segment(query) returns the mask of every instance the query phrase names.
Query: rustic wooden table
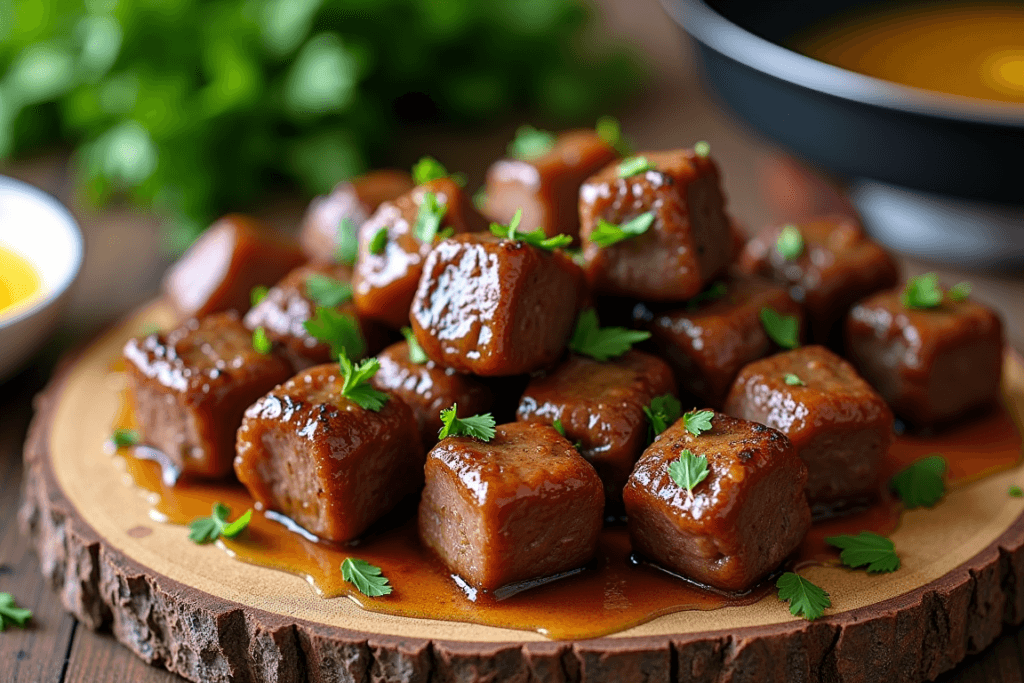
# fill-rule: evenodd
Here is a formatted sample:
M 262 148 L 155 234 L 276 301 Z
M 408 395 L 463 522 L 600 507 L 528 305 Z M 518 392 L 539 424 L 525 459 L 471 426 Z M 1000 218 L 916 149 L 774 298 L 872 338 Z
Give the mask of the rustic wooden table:
M 22 466 L 21 451 L 35 393 L 44 385 L 60 353 L 81 342 L 117 316 L 152 296 L 166 261 L 161 254 L 154 218 L 120 207 L 97 212 L 84 207 L 72 193 L 65 155 L 55 152 L 0 169 L 4 173 L 25 179 L 58 196 L 74 210 L 86 236 L 87 258 L 65 327 L 24 371 L 0 385 L 0 591 L 13 593 L 20 605 L 35 611 L 28 629 L 9 629 L 0 634 L 0 683 L 172 683 L 180 678 L 145 664 L 107 634 L 90 632 L 63 611 L 57 594 L 44 583 L 36 560 L 16 524 Z M 648 88 L 622 116 L 624 127 L 641 149 L 688 145 L 699 139 L 708 139 L 723 170 L 731 211 L 750 227 L 803 214 L 828 208 L 836 199 L 828 188 L 810 188 L 800 179 L 791 184 L 777 150 L 754 137 L 720 110 L 701 86 L 694 72 L 691 51 L 663 16 L 655 0 L 601 0 L 607 29 L 643 49 L 654 68 Z M 403 166 L 425 152 L 436 155 L 451 167 L 467 170 L 473 183 L 480 183 L 487 161 L 498 156 L 516 122 L 511 120 L 501 128 L 458 137 L 429 130 L 409 132 L 394 163 Z M 1009 627 L 994 645 L 939 679 L 946 682 L 1024 681 L 1024 628 Z M 1003 315 L 1010 344 L 1024 352 L 1024 276 L 990 276 L 942 271 L 951 282 L 970 276 L 977 297 L 997 307 Z M 304 201 L 294 197 L 276 197 L 255 211 L 282 225 L 294 224 Z M 904 262 L 909 274 L 923 272 L 927 264 Z

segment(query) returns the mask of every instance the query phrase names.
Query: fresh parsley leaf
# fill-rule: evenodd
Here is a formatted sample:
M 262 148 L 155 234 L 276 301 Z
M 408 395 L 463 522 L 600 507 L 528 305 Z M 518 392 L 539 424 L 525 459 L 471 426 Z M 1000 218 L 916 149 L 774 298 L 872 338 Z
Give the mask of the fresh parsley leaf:
M 800 320 L 795 316 L 783 316 L 770 307 L 765 307 L 760 310 L 760 320 L 768 336 L 778 345 L 784 348 L 791 349 L 799 347 L 799 330 Z
M 840 557 L 843 564 L 852 568 L 858 568 L 867 565 L 867 573 L 884 573 L 896 571 L 900 566 L 900 559 L 895 550 L 894 545 L 890 539 L 868 531 L 863 531 L 856 535 L 842 535 L 825 537 L 827 543 L 842 550 Z
M 447 204 L 439 204 L 435 192 L 425 192 L 419 206 L 417 217 L 413 229 L 414 236 L 423 243 L 432 244 L 437 236 L 441 222 L 446 214 L 448 208 Z
M 133 429 L 118 428 L 113 431 L 112 438 L 112 442 L 117 448 L 134 446 L 141 441 L 141 435 L 137 430 Z
M 780 232 L 776 242 L 776 250 L 785 260 L 795 260 L 803 253 L 805 245 L 802 235 L 798 228 L 793 225 L 785 225 Z
M 477 192 L 473 194 L 472 199 L 473 204 L 476 209 L 481 212 L 485 209 L 488 199 L 487 193 L 485 188 L 480 188 Z
M 626 178 L 653 170 L 656 170 L 656 165 L 652 163 L 644 156 L 635 156 L 626 159 L 620 163 L 617 169 L 618 178 Z
M 586 309 L 579 316 L 569 346 L 571 350 L 577 353 L 588 356 L 602 362 L 621 356 L 625 353 L 635 344 L 648 339 L 651 335 L 646 331 L 637 331 L 619 327 L 600 328 L 597 314 L 594 309 Z
M 336 262 L 347 265 L 352 265 L 356 262 L 358 255 L 358 231 L 357 227 L 349 217 L 343 217 L 338 224 L 336 235 L 336 239 L 337 245 L 334 256 Z
M 368 246 L 369 252 L 374 255 L 381 255 L 384 251 L 386 247 L 388 238 L 388 232 L 386 227 L 381 227 L 373 235 Z
M 343 379 L 341 394 L 364 409 L 376 412 L 380 411 L 389 398 L 388 394 L 374 388 L 370 382 L 381 366 L 376 358 L 368 358 L 357 364 L 353 364 L 343 349 L 338 359 Z
M 495 436 L 495 420 L 490 413 L 464 418 L 457 418 L 457 403 L 441 411 L 440 415 L 443 425 L 439 432 L 439 439 L 443 439 L 449 436 L 467 436 L 479 439 L 486 442 L 490 441 Z
M 566 437 L 566 433 L 561 419 L 556 419 L 552 424 L 552 426 L 561 436 Z
M 705 479 L 709 473 L 708 461 L 705 456 L 697 456 L 688 449 L 683 449 L 678 459 L 669 463 L 668 470 L 671 479 L 679 486 L 687 491 L 688 498 L 692 499 L 693 489 Z
M 654 211 L 647 211 L 621 224 L 617 225 L 608 222 L 603 219 L 599 219 L 597 227 L 591 232 L 589 239 L 600 247 L 604 248 L 625 240 L 645 233 L 653 225 L 655 218 Z
M 955 285 L 948 290 L 947 294 L 950 299 L 955 302 L 960 302 L 966 300 L 969 296 L 972 290 L 972 285 L 968 282 L 964 281 Z
M 269 288 L 262 285 L 258 285 L 253 287 L 250 293 L 250 301 L 251 307 L 255 307 L 264 300 L 269 292 Z
M 703 410 L 701 411 L 692 411 L 688 412 L 683 415 L 684 429 L 694 436 L 698 436 L 712 428 L 712 420 L 715 413 L 711 410 Z
M 307 294 L 317 305 L 331 308 L 336 307 L 352 299 L 352 289 L 350 284 L 332 277 L 317 272 L 306 277 L 305 286 Z
M 422 156 L 412 168 L 412 176 L 413 180 L 416 185 L 421 185 L 436 179 L 447 177 L 449 175 L 447 169 L 436 158 L 429 156 Z
M 694 152 L 698 157 L 703 158 L 707 158 L 710 153 L 710 144 L 706 141 L 698 141 L 694 146 Z
M 341 569 L 343 579 L 353 584 L 359 592 L 369 597 L 381 597 L 391 594 L 393 589 L 387 578 L 383 576 L 381 568 L 360 559 L 349 557 L 342 562 Z
M 806 384 L 800 377 L 795 374 L 791 373 L 784 374 L 784 381 L 786 385 L 793 386 L 806 386 Z
M 693 311 L 703 304 L 719 300 L 727 294 L 727 285 L 722 281 L 717 281 L 710 286 L 687 301 L 687 310 Z
M 32 610 L 17 607 L 13 596 L 9 593 L 4 592 L 0 594 L 0 631 L 4 631 L 7 626 L 15 625 L 21 628 L 25 628 L 26 624 L 33 615 Z
M 227 506 L 220 502 L 215 502 L 212 507 L 212 514 L 208 517 L 202 517 L 192 521 L 189 525 L 190 532 L 188 538 L 198 544 L 204 544 L 211 543 L 220 537 L 233 538 L 240 534 L 248 525 L 252 517 L 252 510 L 250 509 L 233 522 L 229 522 L 230 510 Z
M 556 139 L 555 135 L 547 131 L 539 130 L 529 125 L 523 125 L 517 129 L 514 139 L 510 143 L 507 148 L 507 153 L 510 157 L 523 160 L 529 160 L 542 156 L 550 151 L 554 146 Z
M 518 209 L 509 225 L 505 226 L 498 223 L 491 223 L 490 230 L 492 234 L 512 240 L 519 240 L 536 247 L 550 251 L 559 248 L 565 247 L 572 243 L 572 236 L 561 234 L 551 237 L 547 237 L 543 229 L 538 228 L 530 232 L 523 232 L 516 230 L 522 218 L 522 210 Z
M 1008 493 L 1011 497 L 1019 498 L 1024 497 L 1024 489 L 1017 485 L 1009 486 Z
M 916 310 L 924 310 L 938 307 L 942 303 L 943 296 L 936 273 L 930 272 L 909 280 L 902 294 L 902 302 L 905 308 Z
M 653 398 L 649 406 L 644 406 L 643 410 L 648 419 L 649 426 L 648 435 L 648 441 L 653 442 L 656 436 L 663 432 L 680 417 L 682 412 L 680 401 L 670 393 Z
M 622 133 L 620 122 L 615 117 L 609 116 L 602 116 L 597 120 L 595 128 L 597 135 L 604 141 L 618 152 L 622 156 L 627 156 L 632 153 L 632 147 L 629 142 Z
M 425 352 L 417 340 L 411 328 L 407 327 L 402 327 L 401 331 L 407 343 L 408 349 L 408 357 L 410 362 L 417 364 L 423 364 L 427 363 L 429 359 Z
M 358 322 L 351 315 L 323 306 L 316 306 L 314 318 L 303 322 L 304 328 L 309 335 L 329 345 L 332 356 L 336 357 L 344 351 L 354 357 L 362 357 L 366 351 L 366 344 L 363 338 Z
M 272 349 L 272 343 L 267 334 L 266 330 L 262 326 L 256 328 L 252 334 L 252 346 L 255 351 L 262 355 L 268 355 Z
M 809 620 L 814 620 L 822 616 L 824 610 L 832 606 L 829 594 L 824 590 L 808 580 L 793 572 L 786 572 L 780 576 L 776 583 L 779 601 L 789 601 L 791 614 Z
M 946 470 L 946 463 L 942 455 L 934 454 L 921 459 L 913 463 L 892 477 L 890 481 L 890 487 L 903 502 L 906 508 L 911 509 L 922 507 L 932 507 L 941 499 L 945 492 L 944 477 Z

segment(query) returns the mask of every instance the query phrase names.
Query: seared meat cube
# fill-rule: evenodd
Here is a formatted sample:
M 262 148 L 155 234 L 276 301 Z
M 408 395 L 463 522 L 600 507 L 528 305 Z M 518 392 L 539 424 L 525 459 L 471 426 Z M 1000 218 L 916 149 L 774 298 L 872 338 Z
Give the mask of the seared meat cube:
M 847 356 L 863 377 L 875 387 L 897 415 L 918 426 L 932 426 L 996 402 L 1002 373 L 1003 345 L 1002 323 L 995 312 L 974 300 L 953 301 L 947 295 L 939 306 L 925 310 L 912 310 L 903 306 L 901 290 L 892 290 L 874 295 L 854 306 L 846 321 Z
M 233 310 L 243 313 L 249 309 L 251 289 L 258 285 L 270 286 L 304 261 L 303 254 L 294 244 L 268 230 L 250 218 L 240 215 L 228 215 L 218 221 L 196 240 L 181 258 L 167 270 L 163 282 L 163 292 L 182 319 L 193 317 L 200 318 L 215 312 Z
M 333 189 L 330 195 L 317 197 L 312 200 L 303 219 L 298 239 L 307 258 L 316 263 L 336 263 L 343 229 L 351 231 L 349 236 L 354 240 L 356 231 L 384 201 L 392 200 L 412 189 L 414 185 L 408 172 L 384 169 L 373 171 L 349 181 L 339 182 Z
M 646 446 L 649 428 L 644 410 L 656 396 L 675 393 L 675 384 L 670 367 L 658 357 L 632 350 L 616 359 L 603 362 L 575 354 L 548 374 L 531 380 L 521 398 L 517 415 L 519 421 L 551 423 L 559 420 L 567 437 L 571 442 L 580 442 L 580 453 L 593 464 L 604 484 L 606 496 L 611 503 L 621 501 L 622 489 L 640 454 Z
M 359 256 L 353 277 L 354 301 L 362 316 L 377 320 L 396 329 L 408 324 L 410 307 L 426 258 L 433 248 L 436 240 L 422 241 L 415 235 L 415 226 L 426 196 L 430 194 L 444 214 L 437 229 L 451 228 L 455 233 L 479 231 L 486 228 L 483 218 L 476 211 L 464 191 L 449 177 L 429 181 L 392 201 L 384 202 L 359 231 Z
M 428 360 L 422 363 L 415 362 L 410 358 L 409 345 L 403 341 L 389 346 L 377 356 L 381 368 L 372 381 L 377 388 L 388 391 L 400 397 L 411 408 L 417 422 L 422 442 L 427 449 L 437 443 L 439 431 L 442 425 L 439 412 L 457 403 L 457 417 L 464 417 L 486 412 L 490 409 L 492 401 L 491 391 L 478 379 L 443 368 Z
M 236 432 L 247 407 L 262 395 L 291 376 L 291 367 L 276 350 L 264 356 L 253 349 L 251 332 L 245 328 L 234 312 L 211 315 L 201 320 L 191 319 L 172 331 L 129 340 L 123 350 L 131 399 L 143 442 L 163 452 L 180 473 L 202 478 L 220 478 L 231 473 Z
M 425 469 L 426 483 L 419 508 L 419 533 L 423 544 L 432 549 L 453 572 L 471 584 L 488 591 L 514 583 L 558 574 L 584 566 L 594 555 L 603 521 L 603 489 L 596 473 L 567 440 L 545 424 L 513 423 L 497 427 L 495 437 L 488 443 L 469 437 L 448 437 L 429 452 Z
M 316 290 L 316 283 L 334 281 L 339 287 L 348 287 L 352 269 L 344 265 L 311 264 L 295 269 L 268 291 L 265 297 L 247 313 L 243 321 L 250 330 L 263 327 L 269 339 L 282 345 L 282 350 L 289 359 L 296 371 L 331 361 L 331 350 L 328 344 L 310 335 L 303 324 L 314 317 L 318 304 L 309 293 Z M 377 323 L 359 317 L 349 293 L 348 298 L 327 308 L 352 317 L 357 322 L 366 345 L 365 349 L 347 349 L 349 357 L 355 359 L 374 354 L 388 342 L 388 331 Z M 336 300 L 341 297 L 335 290 L 327 293 Z M 325 302 L 332 303 L 331 299 L 324 297 Z
M 722 590 L 745 591 L 778 566 L 800 544 L 810 526 L 811 514 L 804 493 L 808 471 L 788 440 L 782 433 L 760 424 L 715 413 L 710 430 L 694 437 L 680 420 L 663 432 L 641 456 L 623 492 L 633 549 L 671 571 Z M 685 450 L 708 461 L 708 476 L 689 492 L 670 476 L 670 464 L 682 457 Z
M 531 159 L 502 159 L 494 163 L 487 172 L 485 213 L 490 219 L 508 225 L 518 210 L 522 209 L 521 229 L 527 232 L 542 227 L 548 236 L 567 233 L 577 239 L 579 231 L 578 197 L 581 183 L 618 157 L 618 153 L 593 130 L 572 130 L 561 133 L 550 150 L 542 155 Z
M 689 150 L 642 153 L 654 169 L 619 178 L 620 163 L 612 163 L 586 181 L 580 191 L 580 235 L 588 280 L 597 293 L 629 296 L 652 301 L 681 301 L 696 295 L 705 285 L 724 271 L 732 257 L 732 236 L 716 167 L 712 161 Z M 653 213 L 653 221 L 645 232 L 603 247 L 593 238 L 601 220 L 619 226 L 648 212 Z
M 585 287 L 580 269 L 562 251 L 551 252 L 528 245 L 525 241 L 502 238 L 487 233 L 458 236 L 442 241 L 428 257 L 411 309 L 411 322 L 417 340 L 432 360 L 457 371 L 486 376 L 516 375 L 542 369 L 559 359 L 572 332 L 579 303 L 583 300 Z
M 782 316 L 796 317 L 802 327 L 802 310 L 780 286 L 759 278 L 728 278 L 708 290 L 703 301 L 697 300 L 684 307 L 667 311 L 655 312 L 642 305 L 635 307 L 634 315 L 652 335 L 651 341 L 673 368 L 680 391 L 688 392 L 710 405 L 720 407 L 736 376 L 744 365 L 778 350 L 778 346 L 767 333 L 760 318 L 762 308 L 770 308 Z
M 810 342 L 840 348 L 842 341 L 842 323 L 851 306 L 859 300 L 873 293 L 893 287 L 899 281 L 899 266 L 891 256 L 867 237 L 857 222 L 851 217 L 838 215 L 810 220 L 797 225 L 769 227 L 748 242 L 739 260 L 740 269 L 748 273 L 761 275 L 788 286 L 791 297 L 806 309 Z
M 421 489 L 424 454 L 411 409 L 393 393 L 378 412 L 363 408 L 341 395 L 344 379 L 336 363 L 309 368 L 250 405 L 237 435 L 236 474 L 258 504 L 265 509 L 280 512 L 319 537 L 338 542 L 351 541 L 407 496 Z
M 724 408 L 727 414 L 764 424 L 785 433 L 808 468 L 807 497 L 814 509 L 832 510 L 875 497 L 879 489 L 882 462 L 893 439 L 893 416 L 882 397 L 843 359 L 821 346 L 807 346 L 756 361 L 743 368 L 732 387 Z

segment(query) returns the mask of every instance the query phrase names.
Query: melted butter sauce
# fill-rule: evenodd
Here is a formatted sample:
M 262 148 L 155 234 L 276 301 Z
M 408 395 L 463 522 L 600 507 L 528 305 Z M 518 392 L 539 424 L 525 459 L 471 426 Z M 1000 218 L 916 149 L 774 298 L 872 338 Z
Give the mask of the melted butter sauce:
M 31 263 L 20 255 L 0 244 L 0 318 L 23 307 L 38 298 L 41 293 L 42 285 L 41 278 Z
M 587 639 L 621 631 L 670 613 L 686 610 L 707 610 L 755 603 L 774 592 L 770 578 L 744 594 L 726 594 L 685 580 L 632 558 L 628 534 L 624 525 L 604 528 L 595 560 L 583 570 L 498 600 L 464 584 L 418 543 L 413 505 L 372 529 L 363 540 L 347 547 L 307 538 L 287 527 L 289 521 L 271 513 L 254 515 L 247 531 L 234 540 L 221 539 L 224 548 L 240 561 L 301 576 L 325 599 L 346 596 L 368 611 L 400 616 L 466 622 L 538 632 L 554 639 Z M 899 435 L 885 464 L 886 477 L 923 456 L 938 452 L 948 460 L 948 486 L 956 486 L 1015 465 L 1021 457 L 1021 435 L 1006 410 L 1000 408 L 953 431 L 936 436 Z M 254 505 L 246 490 L 236 482 L 174 481 L 157 460 L 148 459 L 158 453 L 145 447 L 118 449 L 135 484 L 150 493 L 154 520 L 183 525 L 198 517 L 209 516 L 213 502 L 221 501 L 232 509 L 232 519 Z M 885 491 L 876 503 L 865 509 L 839 518 L 816 522 L 788 565 L 838 564 L 838 552 L 825 544 L 824 537 L 870 530 L 887 536 L 898 527 L 901 511 L 900 503 Z M 395 592 L 383 598 L 366 598 L 341 578 L 340 565 L 350 555 L 382 567 Z M 132 428 L 135 420 L 126 406 L 116 420 L 114 428 Z

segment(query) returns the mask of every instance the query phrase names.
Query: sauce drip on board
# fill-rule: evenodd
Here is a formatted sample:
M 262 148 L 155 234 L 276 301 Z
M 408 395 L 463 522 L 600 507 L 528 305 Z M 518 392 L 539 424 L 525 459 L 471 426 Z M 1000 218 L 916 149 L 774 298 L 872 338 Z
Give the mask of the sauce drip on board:
M 359 543 L 343 546 L 305 538 L 271 516 L 255 513 L 246 532 L 233 540 L 221 539 L 217 543 L 242 562 L 283 571 L 306 578 L 323 598 L 349 597 L 365 610 L 399 616 L 457 621 L 538 632 L 554 639 L 587 639 L 625 630 L 663 615 L 684 610 L 707 610 L 755 603 L 774 592 L 773 580 L 766 580 L 744 595 L 726 594 L 680 579 L 649 565 L 632 561 L 628 533 L 623 525 L 603 529 L 597 557 L 585 570 L 499 600 L 460 584 L 440 562 L 418 543 L 413 506 L 406 514 L 376 526 Z M 938 436 L 899 435 L 885 464 L 886 477 L 923 456 L 940 452 L 948 462 L 948 486 L 953 487 L 1017 464 L 1021 456 L 1021 437 L 1007 410 L 1001 408 Z M 182 526 L 199 517 L 209 516 L 214 501 L 230 506 L 233 519 L 254 505 L 250 496 L 238 482 L 165 481 L 165 469 L 152 456 L 158 453 L 142 446 L 117 450 L 135 484 L 151 493 L 154 519 Z M 789 565 L 838 564 L 838 551 L 825 544 L 825 536 L 873 531 L 886 536 L 898 527 L 902 506 L 885 492 L 877 503 L 861 511 L 815 523 Z M 340 564 L 350 555 L 382 567 L 395 592 L 383 598 L 366 598 L 341 577 Z M 134 422 L 126 395 L 113 428 L 133 429 Z
M 42 282 L 40 276 L 30 262 L 20 255 L 0 244 L 0 318 L 26 305 L 36 298 L 41 292 Z

